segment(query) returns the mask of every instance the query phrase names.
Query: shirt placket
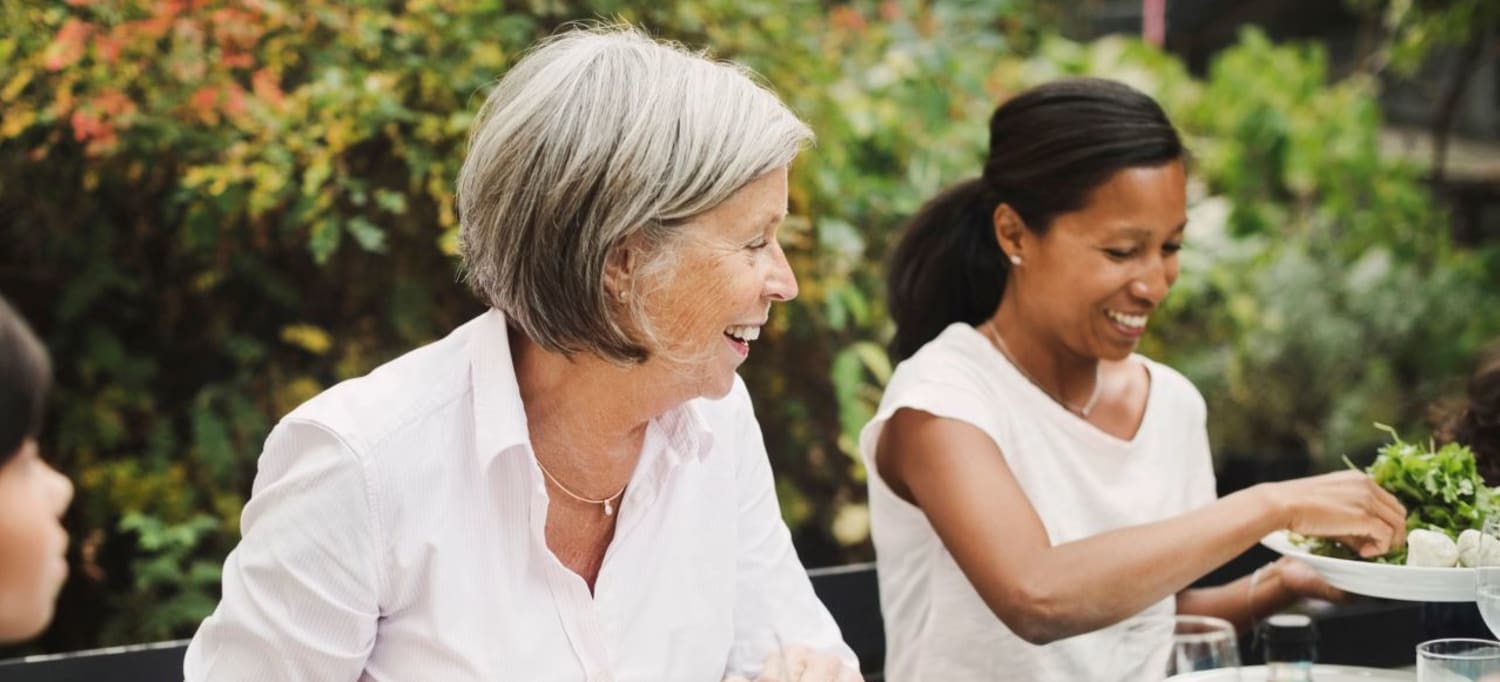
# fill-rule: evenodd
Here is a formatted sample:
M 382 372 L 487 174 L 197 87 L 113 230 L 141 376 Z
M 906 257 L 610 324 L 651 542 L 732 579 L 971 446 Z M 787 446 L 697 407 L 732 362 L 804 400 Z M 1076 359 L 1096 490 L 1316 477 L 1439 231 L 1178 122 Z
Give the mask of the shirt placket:
M 596 607 L 585 582 L 561 563 L 546 545 L 545 524 L 549 501 L 543 484 L 539 477 L 533 481 L 531 500 L 531 534 L 533 543 L 540 549 L 538 556 L 544 557 L 544 572 L 565 633 L 589 682 L 614 682 L 615 679 Z

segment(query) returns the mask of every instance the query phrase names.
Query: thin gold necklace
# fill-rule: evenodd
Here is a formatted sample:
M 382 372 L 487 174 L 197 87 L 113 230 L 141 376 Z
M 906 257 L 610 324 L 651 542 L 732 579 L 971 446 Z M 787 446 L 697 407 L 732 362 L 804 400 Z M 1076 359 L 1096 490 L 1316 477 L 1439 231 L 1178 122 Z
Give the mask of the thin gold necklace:
M 1096 404 L 1101 392 L 1102 376 L 1102 363 L 1096 364 L 1096 371 L 1095 382 L 1090 396 L 1086 403 L 1080 408 L 1073 406 L 1048 390 L 1026 370 L 1009 349 L 994 323 L 994 317 L 990 317 L 984 326 L 986 330 L 985 335 L 993 341 L 1000 352 L 1025 378 L 1045 394 L 1066 409 L 1082 417 L 1087 418 Z
M 593 499 L 585 497 L 574 492 L 565 486 L 542 465 L 538 458 L 536 462 L 541 472 L 561 491 L 575 500 L 589 504 L 598 504 L 603 506 L 605 516 L 613 516 L 615 510 L 612 502 L 621 496 L 628 487 L 628 483 L 615 493 L 605 498 Z

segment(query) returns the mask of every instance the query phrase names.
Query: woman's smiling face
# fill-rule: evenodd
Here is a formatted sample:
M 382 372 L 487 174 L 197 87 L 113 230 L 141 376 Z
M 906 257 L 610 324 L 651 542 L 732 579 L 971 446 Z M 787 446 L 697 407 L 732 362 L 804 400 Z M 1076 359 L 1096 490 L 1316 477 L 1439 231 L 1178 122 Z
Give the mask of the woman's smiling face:
M 1021 257 L 1022 265 L 1013 268 L 1005 296 L 1014 296 L 1034 328 L 1078 356 L 1120 360 L 1135 350 L 1149 319 L 1179 275 L 1177 253 L 1182 245 L 1186 221 L 1185 170 L 1180 160 L 1158 166 L 1130 168 L 1117 172 L 1094 191 L 1083 209 L 1059 215 L 1041 237 L 1023 227 L 1002 237 L 1007 253 Z
M 770 304 L 795 298 L 799 287 L 776 237 L 788 209 L 787 168 L 781 167 L 754 180 L 720 204 L 683 226 L 679 243 L 673 246 L 674 269 L 664 276 L 665 284 L 648 292 L 647 308 L 661 346 L 653 362 L 667 363 L 694 396 L 721 397 L 731 390 L 735 371 L 748 356 L 750 346 L 768 320 Z

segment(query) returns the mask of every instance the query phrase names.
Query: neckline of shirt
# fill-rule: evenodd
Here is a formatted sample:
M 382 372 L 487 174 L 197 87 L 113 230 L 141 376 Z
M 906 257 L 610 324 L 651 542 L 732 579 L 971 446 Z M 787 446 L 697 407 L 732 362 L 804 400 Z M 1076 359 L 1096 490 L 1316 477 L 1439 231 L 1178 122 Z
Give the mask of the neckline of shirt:
M 1009 384 L 1021 386 L 1019 390 L 1031 394 L 1037 403 L 1041 404 L 1040 410 L 1053 422 L 1076 433 L 1082 434 L 1112 448 L 1130 451 L 1139 446 L 1147 429 L 1151 426 L 1156 412 L 1155 405 L 1159 402 L 1158 395 L 1159 382 L 1148 358 L 1134 353 L 1130 356 L 1142 365 L 1150 376 L 1146 404 L 1139 426 L 1131 439 L 1121 438 L 1105 431 L 1090 421 L 1065 408 L 1038 386 L 1033 383 L 976 328 L 965 323 L 957 323 L 953 326 L 962 327 L 964 343 L 975 347 L 974 351 L 984 366 L 996 368 Z
M 491 309 L 474 321 L 476 326 L 466 348 L 469 355 L 472 404 L 475 426 L 475 452 L 482 466 L 501 454 L 525 451 L 532 457 L 528 425 L 513 364 L 507 326 L 503 312 Z M 654 418 L 648 428 L 659 429 L 664 439 L 665 450 L 673 454 L 666 458 L 671 467 L 691 455 L 703 460 L 713 450 L 713 433 L 694 398 Z

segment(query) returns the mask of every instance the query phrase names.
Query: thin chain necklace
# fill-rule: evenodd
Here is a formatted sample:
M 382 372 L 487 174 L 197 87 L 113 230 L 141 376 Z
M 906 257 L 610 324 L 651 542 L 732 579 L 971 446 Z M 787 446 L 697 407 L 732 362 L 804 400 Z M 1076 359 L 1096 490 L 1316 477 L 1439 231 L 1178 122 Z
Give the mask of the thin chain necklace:
M 561 491 L 575 500 L 589 504 L 598 504 L 603 506 L 605 516 L 613 516 L 615 511 L 613 502 L 624 493 L 628 483 L 615 493 L 605 498 L 593 499 L 585 497 L 574 492 L 565 486 L 546 469 L 538 459 L 536 463 L 541 472 Z
M 1049 391 L 1037 380 L 1033 377 L 1015 357 L 1009 349 L 994 323 L 994 316 L 985 323 L 985 335 L 992 340 L 1005 358 L 1029 381 L 1040 390 L 1066 409 L 1082 417 L 1087 418 L 1096 404 L 1101 392 L 1102 376 L 1102 363 L 1096 365 L 1096 372 L 1095 381 L 1091 395 L 1085 404 L 1080 408 L 1071 405 Z

